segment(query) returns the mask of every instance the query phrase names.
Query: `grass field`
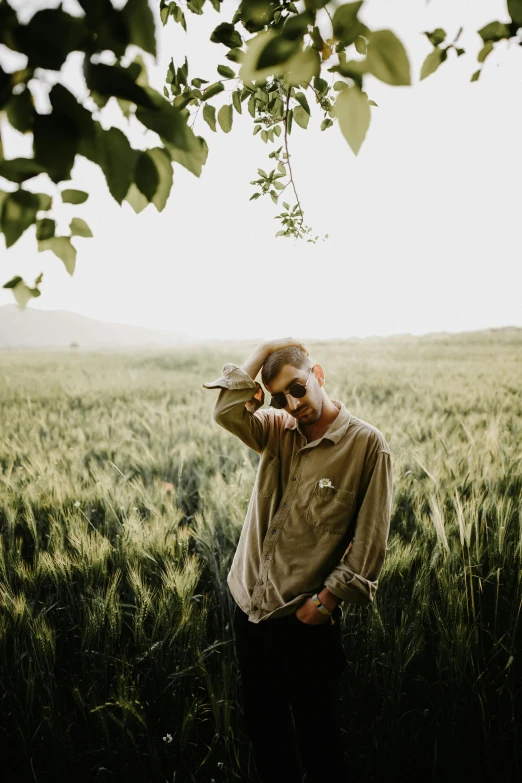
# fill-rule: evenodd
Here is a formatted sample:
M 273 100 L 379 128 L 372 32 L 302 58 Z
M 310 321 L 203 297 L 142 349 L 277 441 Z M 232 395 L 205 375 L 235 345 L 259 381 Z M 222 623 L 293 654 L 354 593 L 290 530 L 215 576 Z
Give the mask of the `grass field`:
M 157 353 L 0 353 L 0 746 L 3 768 L 11 764 L 16 781 L 87 780 L 215 783 L 256 780 L 237 697 L 237 671 L 230 626 L 234 605 L 225 581 L 254 481 L 258 456 L 214 423 L 210 413 L 217 394 L 200 385 L 219 376 L 225 360 L 241 364 L 254 345 L 237 343 Z M 391 447 L 394 471 L 394 497 L 388 552 L 373 607 L 344 607 L 343 638 L 349 663 L 342 682 L 344 736 L 354 781 L 522 779 L 521 741 L 522 409 L 522 329 L 485 333 L 307 343 L 313 360 L 324 366 L 328 396 L 344 401 L 349 411 L 379 427 Z

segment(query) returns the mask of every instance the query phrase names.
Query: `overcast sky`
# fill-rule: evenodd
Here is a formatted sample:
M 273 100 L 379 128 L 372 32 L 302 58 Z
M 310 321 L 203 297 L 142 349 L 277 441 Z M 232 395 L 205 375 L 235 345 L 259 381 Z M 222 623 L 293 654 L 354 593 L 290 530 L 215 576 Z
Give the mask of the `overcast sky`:
M 487 60 L 479 82 L 470 83 L 481 41 L 475 30 L 492 20 L 507 20 L 506 0 L 368 0 L 361 18 L 373 29 L 393 29 L 406 46 L 412 65 L 414 87 L 388 87 L 370 76 L 364 86 L 376 103 L 368 136 L 356 158 L 336 126 L 320 133 L 322 114 L 309 96 L 313 114 L 307 132 L 295 125 L 289 140 L 294 175 L 307 222 L 319 236 L 329 233 L 329 240 L 315 244 L 275 236 L 277 207 L 268 197 L 249 202 L 258 167 L 268 169 L 271 146 L 252 136 L 251 115 L 235 115 L 231 134 L 213 133 L 199 115 L 194 130 L 208 140 L 210 156 L 200 179 L 176 164 L 172 194 L 162 214 L 151 205 L 138 216 L 125 201 L 121 208 L 111 197 L 99 168 L 78 156 L 70 185 L 91 192 L 85 205 L 59 207 L 58 228 L 65 233 L 71 216 L 82 216 L 93 230 L 94 239 L 75 238 L 78 254 L 75 275 L 70 278 L 61 261 L 49 252 L 37 254 L 34 227 L 8 252 L 1 236 L 1 284 L 19 273 L 29 284 L 43 270 L 42 296 L 28 307 L 70 310 L 99 319 L 220 338 L 268 338 L 287 335 L 320 338 L 468 330 L 522 324 L 521 202 L 522 160 L 522 47 L 501 42 Z M 170 56 L 180 66 L 187 52 L 191 77 L 214 79 L 226 47 L 209 42 L 210 31 L 221 21 L 230 20 L 237 3 L 225 0 L 225 14 L 218 15 L 211 7 L 198 17 L 186 11 L 189 35 L 171 20 L 164 29 L 158 21 L 160 49 L 157 65 L 149 58 L 151 83 L 161 92 Z M 444 27 L 451 41 L 462 24 L 465 29 L 459 41 L 467 53 L 457 60 L 453 52 L 436 74 L 419 84 L 420 66 L 432 47 L 421 31 Z M 78 74 L 80 55 L 71 55 L 60 79 L 81 98 L 86 90 Z M 26 154 L 30 141 L 3 125 L 6 158 Z M 154 146 L 156 137 L 137 123 L 129 129 L 134 147 Z M 25 63 L 0 45 L 0 65 L 11 71 Z M 104 125 L 128 126 L 116 106 L 101 114 Z M 27 184 L 30 189 L 53 192 L 53 184 L 43 175 Z M 33 11 L 40 4 L 36 0 L 20 0 L 12 5 Z M 11 293 L 0 288 L 0 305 L 14 302 Z M 213 102 L 219 107 L 230 95 L 224 92 Z M 327 17 L 321 14 L 321 26 L 328 35 Z M 38 108 L 45 106 L 44 94 L 37 96 Z M 79 9 L 74 0 L 65 9 Z M 158 17 L 159 3 L 151 2 Z

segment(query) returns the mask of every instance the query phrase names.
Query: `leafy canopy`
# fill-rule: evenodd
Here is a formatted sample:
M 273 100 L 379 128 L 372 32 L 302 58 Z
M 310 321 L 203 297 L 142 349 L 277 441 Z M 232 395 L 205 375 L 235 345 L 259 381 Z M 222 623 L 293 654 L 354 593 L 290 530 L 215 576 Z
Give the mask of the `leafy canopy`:
M 33 157 L 5 160 L 0 136 L 0 177 L 8 183 L 0 193 L 0 228 L 8 249 L 34 224 L 38 251 L 50 250 L 60 258 L 71 276 L 77 263 L 73 237 L 92 237 L 91 229 L 81 217 L 71 217 L 68 235 L 56 236 L 56 219 L 63 204 L 82 205 L 89 194 L 61 184 L 69 182 L 77 154 L 100 166 L 111 194 L 118 204 L 127 201 L 137 214 L 152 203 L 159 212 L 165 208 L 173 182 L 173 164 L 181 165 L 199 178 L 209 151 L 207 140 L 193 131 L 199 113 L 212 134 L 233 132 L 235 114 L 250 114 L 254 132 L 264 144 L 276 145 L 268 155 L 270 171 L 258 167 L 251 200 L 268 195 L 280 210 L 277 235 L 317 242 L 305 220 L 292 171 L 289 140 L 295 125 L 307 130 L 314 106 L 323 132 L 337 123 L 353 153 L 358 154 L 367 134 L 374 104 L 364 87 L 368 76 L 397 87 L 411 85 L 411 68 L 404 45 L 390 29 L 371 30 L 362 19 L 364 0 L 336 6 L 329 0 L 241 0 L 229 21 L 221 21 L 210 35 L 210 44 L 218 45 L 224 57 L 214 76 L 190 78 L 187 57 L 178 68 L 171 59 L 162 95 L 149 86 L 146 65 L 140 54 L 131 63 L 125 53 L 131 44 L 156 57 L 156 29 L 148 0 L 130 0 L 119 10 L 108 0 L 78 0 L 84 15 L 74 17 L 60 7 L 40 9 L 23 25 L 7 0 L 0 0 L 0 43 L 27 57 L 26 67 L 9 74 L 0 67 L 0 117 L 21 133 L 32 135 Z M 59 79 L 50 91 L 51 113 L 38 113 L 33 96 L 33 80 L 47 81 L 46 71 L 60 72 L 70 52 L 83 52 L 83 73 L 89 96 L 81 105 Z M 478 31 L 483 43 L 471 82 L 478 79 L 487 57 L 500 41 L 515 38 L 521 46 L 522 0 L 507 0 L 505 21 L 493 21 Z M 143 150 L 133 148 L 126 134 L 114 126 L 105 130 L 99 118 L 111 97 L 116 100 L 126 118 L 132 115 L 158 138 L 156 146 Z M 160 18 L 163 26 L 171 20 L 190 35 L 186 13 L 201 15 L 211 7 L 221 13 L 221 0 L 189 0 L 184 7 L 174 0 L 160 0 Z M 443 28 L 424 33 L 433 48 L 422 65 L 420 80 L 430 77 L 453 51 L 458 58 L 465 51 L 457 45 L 461 31 L 450 44 Z M 6 283 L 22 308 L 31 297 L 40 296 L 41 273 L 31 288 L 18 275 Z M 24 188 L 25 182 L 46 173 L 53 193 L 34 193 Z M 100 53 L 113 52 L 114 64 L 100 62 Z

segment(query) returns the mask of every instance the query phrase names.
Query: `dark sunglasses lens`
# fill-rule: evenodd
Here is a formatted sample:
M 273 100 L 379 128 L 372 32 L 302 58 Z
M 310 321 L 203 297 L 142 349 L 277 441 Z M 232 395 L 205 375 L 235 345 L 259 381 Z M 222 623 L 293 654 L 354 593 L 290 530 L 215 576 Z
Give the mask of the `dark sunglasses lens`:
M 305 386 L 299 383 L 295 383 L 290 387 L 289 392 L 294 398 L 301 398 L 306 395 L 306 390 Z

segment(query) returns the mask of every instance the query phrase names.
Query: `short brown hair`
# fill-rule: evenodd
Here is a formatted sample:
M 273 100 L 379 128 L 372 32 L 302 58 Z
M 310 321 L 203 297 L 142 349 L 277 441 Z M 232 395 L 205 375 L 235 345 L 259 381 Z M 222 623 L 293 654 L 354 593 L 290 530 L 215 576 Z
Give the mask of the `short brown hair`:
M 286 365 L 290 365 L 298 369 L 308 369 L 310 362 L 310 357 L 300 348 L 296 346 L 289 346 L 275 351 L 269 355 L 262 367 L 261 376 L 262 382 L 265 387 L 277 376 L 282 368 Z

